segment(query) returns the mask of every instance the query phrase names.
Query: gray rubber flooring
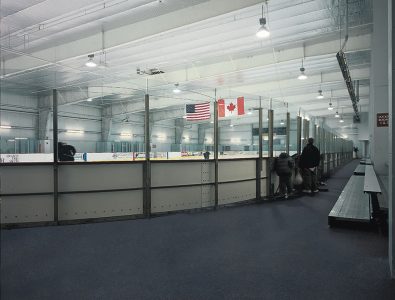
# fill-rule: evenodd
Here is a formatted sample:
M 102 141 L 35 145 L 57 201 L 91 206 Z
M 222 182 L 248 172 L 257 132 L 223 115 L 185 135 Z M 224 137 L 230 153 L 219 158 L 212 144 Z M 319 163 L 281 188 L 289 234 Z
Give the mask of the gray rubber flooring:
M 291 200 L 221 209 L 216 211 L 188 214 L 177 214 L 148 219 L 81 225 L 23 229 L 1 231 L 1 299 L 228 299 L 395 299 L 395 282 L 390 280 L 387 253 L 387 238 L 374 232 L 340 228 L 330 229 L 327 225 L 327 217 L 342 189 L 352 174 L 358 162 L 349 163 L 328 181 L 329 192 Z

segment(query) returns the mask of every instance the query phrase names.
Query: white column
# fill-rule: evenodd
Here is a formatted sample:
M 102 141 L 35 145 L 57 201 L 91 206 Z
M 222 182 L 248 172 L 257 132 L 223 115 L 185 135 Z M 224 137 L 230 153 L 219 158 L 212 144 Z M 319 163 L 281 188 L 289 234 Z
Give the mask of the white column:
M 392 103 L 392 96 L 395 92 L 392 83 L 393 74 L 395 69 L 394 60 L 393 48 L 394 34 L 394 30 L 395 24 L 392 20 L 392 16 L 395 12 L 395 5 L 392 5 L 392 0 L 388 0 L 388 10 L 389 14 L 388 23 L 389 33 L 388 31 L 388 36 L 389 46 L 388 44 L 389 54 L 388 56 L 389 60 L 388 64 L 389 82 L 389 118 L 390 122 L 389 127 L 389 191 L 389 236 L 389 258 L 391 273 L 392 278 L 395 278 L 395 215 L 394 211 L 395 205 L 395 200 L 393 196 L 393 188 L 395 185 L 395 178 L 393 174 L 395 167 L 395 162 L 392 156 L 394 146 L 393 131 L 393 126 L 394 106 Z
M 373 3 L 373 26 L 372 43 L 371 62 L 370 107 L 370 145 L 371 157 L 374 164 L 377 175 L 388 175 L 388 140 L 389 132 L 388 127 L 377 127 L 377 113 L 388 113 L 388 64 L 388 4 L 387 0 L 374 0 Z

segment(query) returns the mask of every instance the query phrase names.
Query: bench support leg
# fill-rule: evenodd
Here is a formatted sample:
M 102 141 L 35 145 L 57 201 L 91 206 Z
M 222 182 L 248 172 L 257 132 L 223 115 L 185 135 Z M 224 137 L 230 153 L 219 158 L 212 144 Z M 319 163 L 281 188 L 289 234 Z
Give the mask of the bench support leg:
M 372 206 L 372 218 L 377 225 L 378 225 L 380 232 L 383 232 L 385 229 L 386 223 L 384 217 L 384 216 L 380 208 L 380 207 L 377 195 L 376 193 L 370 193 L 370 197 Z

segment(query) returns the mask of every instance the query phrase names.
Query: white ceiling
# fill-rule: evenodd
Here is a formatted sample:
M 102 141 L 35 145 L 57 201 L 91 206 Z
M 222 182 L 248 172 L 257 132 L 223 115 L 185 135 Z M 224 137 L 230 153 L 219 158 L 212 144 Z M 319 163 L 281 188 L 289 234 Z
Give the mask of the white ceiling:
M 1 0 L 1 63 L 2 87 L 32 93 L 48 91 L 54 88 L 61 90 L 77 90 L 87 87 L 91 96 L 102 98 L 94 104 L 116 105 L 141 101 L 147 78 L 153 100 L 152 108 L 178 107 L 188 102 L 208 100 L 204 95 L 223 97 L 246 96 L 246 106 L 254 107 L 261 95 L 267 107 L 270 97 L 278 111 L 285 111 L 288 102 L 288 109 L 294 114 L 300 111 L 308 117 L 326 117 L 327 123 L 345 134 L 355 134 L 357 128 L 351 128 L 353 109 L 335 56 L 345 32 L 345 0 L 272 0 L 268 2 L 268 24 L 271 34 L 269 39 L 259 40 L 254 36 L 259 26 L 262 1 L 250 0 L 165 0 L 161 1 L 155 0 Z M 360 81 L 360 103 L 362 111 L 366 111 L 369 100 L 371 20 L 371 0 L 349 0 L 349 26 L 350 38 L 346 47 L 347 56 L 352 78 Z M 333 117 L 334 113 L 326 110 L 331 94 L 334 106 L 342 110 L 349 128 L 341 128 Z M 97 62 L 107 63 L 101 68 L 89 69 L 84 66 L 88 55 L 93 53 Z M 143 76 L 136 73 L 137 68 L 144 70 L 155 68 L 162 70 L 164 74 L 153 76 Z M 303 56 L 308 79 L 303 81 L 296 80 Z M 175 83 L 179 83 L 183 93 L 175 98 L 171 90 Z M 318 88 L 323 90 L 325 98 L 321 100 L 316 99 Z M 342 29 L 339 33 L 339 21 Z

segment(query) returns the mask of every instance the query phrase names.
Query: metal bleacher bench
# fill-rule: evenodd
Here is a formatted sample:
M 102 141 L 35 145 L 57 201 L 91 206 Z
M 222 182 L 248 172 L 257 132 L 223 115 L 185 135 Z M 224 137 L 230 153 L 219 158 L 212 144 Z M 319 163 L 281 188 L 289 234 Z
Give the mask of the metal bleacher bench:
M 341 193 L 337 201 L 328 216 L 328 223 L 331 227 L 336 221 L 359 222 L 369 222 L 373 220 L 379 225 L 383 223 L 380 207 L 377 196 L 378 193 L 381 193 L 381 189 L 372 165 L 367 165 L 361 166 L 360 164 L 356 169 L 348 182 Z M 363 171 L 361 167 L 365 167 Z
M 365 171 L 364 182 L 364 193 L 366 193 L 370 195 L 373 213 L 372 217 L 377 221 L 380 223 L 383 220 L 380 220 L 381 216 L 380 207 L 377 195 L 382 193 L 381 192 L 381 188 L 376 175 L 374 169 L 372 165 L 366 165 Z
M 348 182 L 341 193 L 337 201 L 329 214 L 328 219 L 328 224 L 332 226 L 334 222 L 339 221 L 349 221 L 366 222 L 370 222 L 370 215 L 369 196 L 365 194 L 363 189 L 364 183 L 364 176 L 357 176 L 353 175 Z
M 370 159 L 362 159 L 360 162 L 360 164 L 365 165 L 372 165 L 372 163 Z
M 356 169 L 354 171 L 354 175 L 365 175 L 365 165 L 360 165 L 362 164 L 358 165 Z

